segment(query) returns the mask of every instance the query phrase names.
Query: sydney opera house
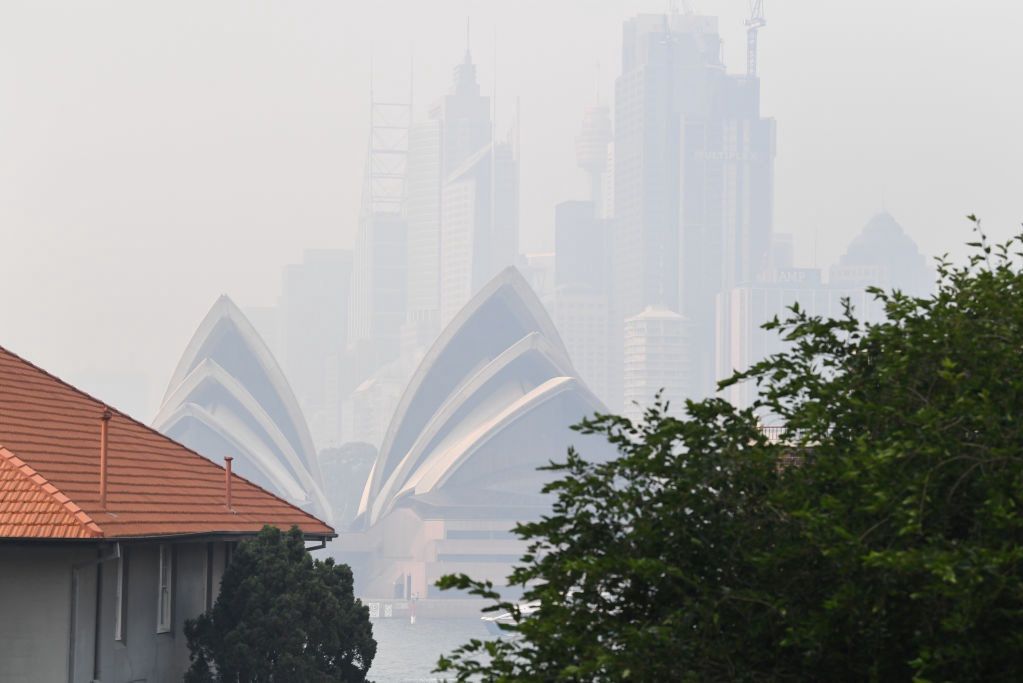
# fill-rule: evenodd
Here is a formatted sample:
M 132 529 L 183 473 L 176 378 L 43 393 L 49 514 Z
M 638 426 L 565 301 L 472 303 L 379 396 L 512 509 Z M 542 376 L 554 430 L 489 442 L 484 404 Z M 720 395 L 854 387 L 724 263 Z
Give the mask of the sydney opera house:
M 326 520 L 331 520 L 331 508 L 323 491 L 320 471 L 312 439 L 298 403 L 281 370 L 265 343 L 238 307 L 225 295 L 216 301 L 195 332 L 175 370 L 153 426 L 159 431 L 218 463 L 230 455 L 236 472 L 282 498 Z
M 516 522 L 535 519 L 549 509 L 551 500 L 540 492 L 551 474 L 537 469 L 553 460 L 563 460 L 569 446 L 575 444 L 588 458 L 603 457 L 609 447 L 604 440 L 575 433 L 569 426 L 605 407 L 580 379 L 551 319 L 528 283 L 516 268 L 508 268 L 484 286 L 454 317 L 424 357 L 405 388 L 363 489 L 354 526 L 341 537 L 336 553 L 355 568 L 359 594 L 372 598 L 449 598 L 458 596 L 438 592 L 433 583 L 445 573 L 464 572 L 502 584 L 526 546 L 510 532 Z M 313 442 L 296 399 L 272 353 L 238 307 L 226 295 L 217 300 L 195 332 L 174 372 L 153 427 L 218 463 L 232 455 L 237 472 L 271 492 L 329 521 L 332 516 Z
M 426 355 L 405 390 L 363 491 L 355 527 L 341 539 L 343 558 L 357 566 L 361 594 L 372 597 L 403 598 L 446 598 L 432 584 L 443 574 L 461 571 L 502 584 L 525 547 L 510 531 L 515 522 L 533 519 L 549 509 L 550 501 L 539 492 L 550 474 L 536 470 L 552 460 L 563 460 L 570 443 L 591 456 L 606 444 L 569 430 L 582 418 L 604 408 L 579 378 L 553 324 L 536 295 L 518 271 L 509 267 L 482 288 L 454 317 Z

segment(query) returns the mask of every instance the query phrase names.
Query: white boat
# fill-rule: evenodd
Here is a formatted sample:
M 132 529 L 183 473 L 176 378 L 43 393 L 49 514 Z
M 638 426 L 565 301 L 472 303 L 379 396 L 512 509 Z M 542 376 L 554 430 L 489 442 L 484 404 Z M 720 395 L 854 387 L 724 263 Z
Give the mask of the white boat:
M 505 612 L 497 615 L 486 615 L 480 618 L 486 625 L 488 632 L 494 635 L 501 635 L 507 633 L 499 626 L 502 624 L 515 624 L 512 612 Z M 539 610 L 540 603 L 538 600 L 519 604 L 517 607 L 520 615 L 527 616 Z

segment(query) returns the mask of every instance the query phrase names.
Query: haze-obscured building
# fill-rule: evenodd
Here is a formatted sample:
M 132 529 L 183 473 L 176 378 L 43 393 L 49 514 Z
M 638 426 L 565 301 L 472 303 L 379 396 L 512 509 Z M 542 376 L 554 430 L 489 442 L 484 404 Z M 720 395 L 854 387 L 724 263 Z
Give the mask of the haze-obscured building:
M 865 289 L 874 285 L 886 290 L 899 289 L 914 296 L 925 296 L 933 290 L 933 275 L 914 241 L 886 211 L 873 216 L 850 244 L 838 262 L 829 269 L 829 279 L 825 283 L 820 269 L 791 267 L 792 255 L 791 240 L 783 237 L 772 242 L 771 253 L 775 267 L 765 268 L 754 282 L 736 286 L 719 294 L 717 301 L 716 358 L 716 377 L 720 381 L 771 355 L 784 351 L 788 347 L 777 331 L 762 330 L 762 325 L 776 317 L 782 320 L 792 316 L 791 307 L 797 304 L 807 315 L 838 318 L 843 315 L 843 300 L 848 299 L 857 318 L 865 322 L 881 322 L 885 316 L 883 305 Z M 756 387 L 748 382 L 728 387 L 723 395 L 739 407 L 748 407 L 755 397 Z
M 625 321 L 624 338 L 624 415 L 635 422 L 640 421 L 646 408 L 652 405 L 658 399 L 669 402 L 669 414 L 679 416 L 683 415 L 684 401 L 693 396 L 694 373 L 691 350 L 692 336 L 691 326 L 683 316 L 663 307 L 652 306 Z
M 217 463 L 223 463 L 225 456 L 233 456 L 238 473 L 284 499 L 327 520 L 331 520 L 331 510 L 324 493 L 315 448 L 301 409 L 281 369 L 270 351 L 241 311 L 227 296 L 221 296 L 203 319 L 183 353 L 171 378 L 159 412 L 153 422 L 155 429 Z
M 455 599 L 459 595 L 438 592 L 433 583 L 443 574 L 462 571 L 501 583 L 525 547 L 509 533 L 515 522 L 538 517 L 551 502 L 539 492 L 548 475 L 536 469 L 551 459 L 563 459 L 570 443 L 578 443 L 589 456 L 601 455 L 607 447 L 569 430 L 570 426 L 603 406 L 576 374 L 554 326 L 531 287 L 514 268 L 508 268 L 483 287 L 453 319 L 423 359 L 402 396 L 364 490 L 353 534 L 346 535 L 342 558 L 354 565 L 361 595 L 375 597 Z
M 779 333 L 762 329 L 764 324 L 776 317 L 783 320 L 791 315 L 790 308 L 796 304 L 809 315 L 837 317 L 842 315 L 842 300 L 847 297 L 859 313 L 873 310 L 871 298 L 862 288 L 846 288 L 827 284 L 822 281 L 820 269 L 806 268 L 786 268 L 766 271 L 757 282 L 738 286 L 719 294 L 717 304 L 717 323 L 716 380 L 721 381 L 771 355 L 785 350 L 786 345 Z M 728 387 L 722 396 L 743 409 L 751 404 L 758 392 L 755 384 L 747 382 Z
M 609 348 L 612 331 L 610 323 L 610 223 L 598 217 L 594 201 L 572 201 L 558 204 L 555 210 L 555 257 L 553 303 L 553 313 L 556 324 L 576 368 L 589 387 L 605 402 L 608 398 L 610 382 L 609 373 Z
M 899 289 L 908 294 L 920 296 L 930 293 L 934 287 L 934 272 L 928 265 L 915 242 L 889 212 L 883 211 L 874 215 L 849 245 L 839 260 L 830 270 L 830 284 L 849 288 L 862 288 L 868 286 L 877 286 L 886 289 Z
M 343 442 L 365 442 L 379 449 L 404 390 L 418 363 L 423 358 L 423 352 L 414 351 L 386 364 L 374 372 L 350 393 L 344 404 L 344 419 Z
M 682 314 L 691 326 L 690 351 L 694 398 L 711 391 L 713 379 L 715 297 L 719 291 L 751 280 L 763 265 L 771 234 L 773 186 L 774 122 L 759 115 L 759 80 L 754 74 L 732 75 L 725 72 L 716 18 L 673 13 L 661 15 L 643 14 L 624 23 L 621 74 L 616 83 L 614 146 L 614 319 L 616 326 L 652 305 Z M 616 337 L 611 356 L 613 365 L 622 368 L 624 337 Z
M 576 157 L 577 165 L 587 176 L 588 198 L 593 204 L 598 214 L 603 217 L 606 192 L 608 188 L 607 178 L 609 169 L 613 166 L 613 160 L 609 156 L 609 148 L 613 139 L 612 127 L 609 107 L 601 104 L 594 104 L 585 109 L 580 133 L 576 139 Z
M 482 96 L 468 45 L 463 61 L 455 67 L 452 89 L 431 108 L 427 120 L 412 127 L 410 133 L 406 207 L 408 226 L 408 325 L 416 329 L 406 333 L 417 339 L 426 339 L 427 347 L 439 332 L 440 319 L 442 190 L 448 175 L 468 158 L 490 144 L 492 133 L 489 97 Z
M 406 320 L 408 292 L 407 284 L 408 228 L 405 209 L 412 115 L 411 101 L 378 100 L 371 88 L 371 124 L 363 183 L 363 195 L 354 249 L 352 292 L 348 341 L 352 372 L 351 383 L 354 387 L 378 368 L 396 358 L 400 353 L 402 328 Z
M 352 293 L 353 297 L 351 325 L 349 333 L 349 348 L 359 360 L 358 365 L 365 370 L 371 370 L 397 357 L 400 351 L 402 326 L 406 317 L 405 303 L 406 299 L 405 269 L 406 223 L 401 214 L 373 213 L 362 218 L 356 240 Z
M 284 351 L 283 366 L 312 432 L 315 443 L 321 448 L 339 443 L 341 412 L 339 401 L 341 371 L 348 342 L 349 307 L 351 302 L 352 252 L 348 250 L 306 250 L 302 263 L 285 266 L 279 308 Z
M 445 326 L 482 286 L 503 269 L 515 264 L 518 254 L 518 162 L 511 144 L 489 144 L 466 159 L 446 175 L 441 197 L 440 300 L 441 323 Z
M 267 306 L 250 306 L 242 308 L 245 315 L 269 349 L 275 358 L 284 358 L 284 346 L 280 305 L 275 304 Z
M 556 254 L 552 252 L 530 252 L 520 254 L 516 264 L 516 268 L 524 279 L 526 280 L 549 314 L 552 312 L 554 291 L 556 286 Z

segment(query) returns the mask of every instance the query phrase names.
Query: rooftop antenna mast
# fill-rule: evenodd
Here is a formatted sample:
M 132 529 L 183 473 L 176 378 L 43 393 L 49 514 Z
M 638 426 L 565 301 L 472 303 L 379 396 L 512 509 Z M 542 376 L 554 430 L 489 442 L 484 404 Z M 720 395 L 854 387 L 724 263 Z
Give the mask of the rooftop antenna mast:
M 766 21 L 764 13 L 764 0 L 749 0 L 750 14 L 750 18 L 745 21 L 747 29 L 747 76 L 752 77 L 757 76 L 757 46 L 758 30 L 766 26 Z

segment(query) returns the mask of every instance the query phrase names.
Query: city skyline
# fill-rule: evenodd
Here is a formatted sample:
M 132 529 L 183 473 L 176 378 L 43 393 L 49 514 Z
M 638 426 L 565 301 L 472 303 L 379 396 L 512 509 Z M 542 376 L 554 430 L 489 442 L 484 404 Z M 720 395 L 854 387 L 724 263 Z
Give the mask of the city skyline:
M 1023 303 L 1023 91 L 1019 87 L 1023 6 L 995 0 L 973 2 L 769 0 L 305 0 L 0 2 L 0 494 L 0 601 L 11 615 L 0 643 L 0 680 L 259 679 L 434 680 L 434 676 L 609 679 L 849 678 L 990 680 L 1018 668 L 1011 626 L 1023 623 L 1016 539 L 1023 532 L 1020 441 Z
M 252 102 L 253 92 L 246 78 L 222 94 L 208 88 L 230 74 L 231 62 L 218 52 L 203 53 L 215 73 L 199 86 L 214 106 L 205 117 L 200 110 L 169 131 L 169 140 L 188 132 L 193 142 L 220 131 L 221 144 L 181 155 L 164 146 L 142 145 L 137 153 L 127 152 L 160 119 L 151 100 L 135 100 L 133 121 L 81 106 L 84 90 L 71 86 L 66 58 L 73 46 L 99 92 L 115 88 L 112 107 L 133 88 L 144 94 L 159 81 L 169 97 L 196 65 L 188 52 L 176 60 L 158 44 L 144 49 L 138 35 L 114 34 L 112 47 L 101 49 L 66 32 L 75 17 L 97 32 L 94 19 L 69 9 L 40 13 L 24 8 L 4 8 L 13 15 L 4 26 L 49 24 L 67 47 L 46 57 L 14 36 L 3 44 L 13 58 L 4 62 L 35 69 L 70 106 L 46 109 L 47 97 L 31 89 L 8 67 L 0 75 L 19 105 L 4 107 L 7 191 L 0 199 L 0 221 L 6 246 L 21 256 L 11 267 L 15 282 L 27 282 L 30 272 L 42 279 L 16 296 L 0 296 L 6 342 L 73 380 L 88 377 L 100 388 L 116 369 L 121 384 L 135 386 L 150 414 L 180 349 L 213 297 L 228 292 L 246 309 L 276 303 L 281 269 L 308 248 L 351 248 L 358 214 L 350 210 L 351 183 L 337 183 L 342 158 L 345 175 L 362 173 L 364 145 L 338 147 L 340 134 L 365 141 L 367 100 L 370 51 L 378 83 L 407 87 L 407 42 L 391 36 L 372 50 L 362 50 L 369 38 L 346 45 L 346 114 L 325 138 L 331 171 L 299 192 L 293 181 L 283 180 L 265 217 L 254 221 L 253 207 L 265 206 L 252 191 L 278 176 L 259 163 L 258 148 L 245 149 L 246 136 L 276 130 L 273 124 L 310 110 L 310 96 L 320 94 L 332 110 L 341 91 L 307 77 L 290 89 L 277 79 L 263 96 L 293 94 L 289 105 L 225 129 L 232 101 Z M 813 69 L 851 78 L 850 64 L 823 50 L 821 35 L 804 25 L 825 10 L 771 6 L 760 44 L 765 115 L 779 119 L 775 228 L 796 235 L 796 262 L 827 270 L 873 212 L 887 206 L 928 256 L 961 243 L 961 213 L 977 211 L 996 237 L 1017 225 L 1009 204 L 992 204 L 983 197 L 1007 196 L 1020 171 L 988 162 L 967 172 L 970 159 L 1011 159 L 1019 136 L 1002 137 L 994 155 L 991 125 L 947 126 L 988 108 L 984 120 L 1009 123 L 1021 105 L 1016 97 L 994 98 L 964 78 L 964 68 L 993 79 L 1013 61 L 1013 53 L 981 3 L 966 19 L 954 48 L 926 51 L 933 63 L 928 70 L 907 53 L 877 70 L 899 27 L 918 40 L 951 35 L 951 18 L 941 7 L 923 18 L 892 11 L 887 22 L 867 20 L 867 8 L 846 19 L 850 26 L 871 29 L 871 51 L 860 56 L 865 73 L 879 78 L 846 86 L 837 102 L 872 101 L 874 105 L 847 108 L 864 116 L 859 121 L 825 116 L 830 83 L 820 83 L 825 93 L 796 100 L 817 117 L 808 123 L 782 96 L 792 94 L 793 64 L 789 51 L 816 44 Z M 591 12 L 576 6 L 551 12 L 540 38 L 572 25 L 590 49 L 542 65 L 550 75 L 572 73 L 561 87 L 578 96 L 572 105 L 542 109 L 527 74 L 555 51 L 549 41 L 538 40 L 535 57 L 522 58 L 514 36 L 522 24 L 509 20 L 498 37 L 498 136 L 511 125 L 514 100 L 522 100 L 522 252 L 544 251 L 553 246 L 554 204 L 587 196 L 587 182 L 574 163 L 574 144 L 583 112 L 598 90 L 610 105 L 622 22 L 639 11 L 663 11 L 660 3 L 613 3 Z M 493 93 L 493 23 L 509 13 L 497 4 L 451 4 L 433 19 L 444 56 L 431 65 L 423 34 L 416 47 L 415 120 L 448 85 L 451 70 L 464 52 L 465 15 L 473 17 L 472 39 L 483 93 Z M 821 192 L 824 181 L 807 182 L 807 192 L 794 191 L 793 181 L 828 174 L 830 160 L 821 173 L 794 172 L 793 164 L 811 165 L 804 138 L 811 133 L 840 159 L 858 138 L 856 128 L 870 129 L 885 153 L 868 145 L 878 178 L 864 172 L 864 160 L 848 156 L 845 165 L 859 169 L 859 183 L 840 175 Z M 943 148 L 921 148 L 908 160 L 907 151 L 921 136 L 893 146 L 889 139 L 921 105 L 904 109 L 898 84 L 915 68 L 914 85 L 950 132 Z M 726 65 L 732 73 L 742 71 L 744 4 L 714 6 L 701 2 L 696 9 L 720 15 Z M 270 48 L 261 41 L 276 10 L 239 19 L 238 40 L 246 55 Z M 137 177 L 180 182 L 174 186 L 188 210 L 151 201 L 155 187 L 115 183 L 129 167 Z M 200 54 L 221 29 L 216 7 L 204 21 L 169 23 L 180 34 L 193 36 Z M 316 7 L 326 22 L 313 33 L 315 75 L 322 76 L 329 27 L 346 31 L 324 7 Z M 219 173 L 237 163 L 264 169 L 258 173 L 241 169 L 202 190 L 209 168 L 180 173 L 186 160 L 208 158 Z M 944 192 L 926 193 L 936 176 L 924 166 L 935 166 L 960 188 L 963 205 L 950 210 Z M 137 80 L 132 68 L 110 61 L 113 48 L 135 55 L 159 77 L 152 83 Z M 310 30 L 312 14 L 280 30 L 285 43 Z M 126 18 L 156 31 L 154 21 L 174 18 L 140 9 Z M 172 287 L 165 280 L 175 265 L 195 274 L 193 282 Z M 988 31 L 984 50 L 967 50 L 978 25 Z M 54 281 L 56 269 L 72 272 L 73 291 Z M 403 7 L 398 26 L 414 23 L 418 9 Z M 270 135 L 271 147 L 287 140 L 309 150 L 301 139 Z M 556 163 L 543 163 L 536 152 L 545 144 Z M 366 9 L 365 25 L 380 26 L 381 17 Z M 201 234 L 206 248 L 181 252 Z M 73 341 L 69 331 L 83 328 L 91 333 Z M 32 111 L 48 129 L 26 119 Z M 238 258 L 223 259 L 227 249 L 237 250 Z M 320 157 L 308 170 L 326 169 Z M 947 75 L 943 86 L 935 82 L 937 72 Z M 500 66 L 520 61 L 517 70 Z M 238 207 L 224 214 L 225 202 Z M 313 179 L 300 171 L 295 180 Z

